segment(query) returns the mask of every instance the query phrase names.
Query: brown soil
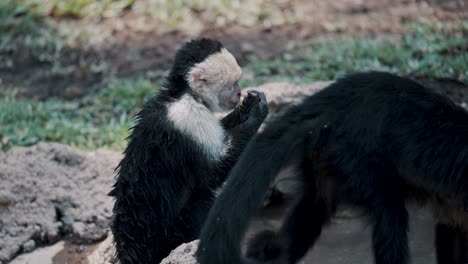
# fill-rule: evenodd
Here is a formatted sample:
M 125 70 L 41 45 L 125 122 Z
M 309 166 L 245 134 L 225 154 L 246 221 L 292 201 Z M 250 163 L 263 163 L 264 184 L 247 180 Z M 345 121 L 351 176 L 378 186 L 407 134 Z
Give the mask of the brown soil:
M 67 241 L 64 246 L 64 249 L 54 256 L 53 260 L 53 264 L 88 264 L 87 257 L 97 246 L 97 244 L 85 245 L 80 245 Z
M 230 25 L 220 29 L 208 23 L 199 25 L 199 29 L 183 28 L 170 31 L 162 31 L 157 21 L 149 17 L 136 16 L 132 13 L 125 13 L 118 17 L 108 18 L 90 18 L 78 20 L 70 19 L 55 20 L 59 25 L 68 29 L 85 28 L 93 29 L 97 35 L 109 36 L 99 45 L 78 45 L 61 50 L 55 64 L 59 62 L 59 70 L 52 70 L 54 61 L 40 58 L 42 51 L 36 51 L 23 47 L 21 41 L 13 51 L 0 53 L 0 87 L 19 88 L 19 96 L 43 99 L 51 97 L 76 98 L 93 91 L 103 79 L 111 77 L 134 77 L 143 75 L 151 79 L 158 79 L 164 70 L 168 68 L 174 51 L 181 42 L 196 35 L 200 35 L 219 38 L 234 54 L 242 65 L 247 62 L 249 53 L 262 57 L 271 57 L 304 44 L 308 40 L 319 35 L 360 35 L 373 36 L 386 33 L 399 34 L 405 31 L 404 24 L 411 21 L 425 20 L 450 21 L 467 18 L 468 5 L 465 0 L 374 0 L 370 1 L 358 0 L 338 0 L 332 1 L 310 0 L 281 1 L 282 8 L 295 15 L 296 21 L 273 27 L 262 25 L 251 27 L 236 25 Z M 12 60 L 14 66 L 9 68 L 3 65 L 2 61 Z

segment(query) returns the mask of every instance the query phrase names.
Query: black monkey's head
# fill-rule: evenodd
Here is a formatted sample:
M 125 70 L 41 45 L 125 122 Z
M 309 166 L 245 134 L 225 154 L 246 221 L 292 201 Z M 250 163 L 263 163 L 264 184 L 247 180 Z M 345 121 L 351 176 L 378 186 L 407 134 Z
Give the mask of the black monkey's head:
M 177 51 L 172 69 L 171 68 L 170 79 L 183 82 L 191 89 L 194 94 L 201 98 L 208 107 L 213 111 L 224 111 L 234 108 L 240 99 L 240 88 L 238 84 L 242 71 L 233 55 L 223 47 L 223 45 L 218 41 L 205 38 L 201 38 L 187 42 Z

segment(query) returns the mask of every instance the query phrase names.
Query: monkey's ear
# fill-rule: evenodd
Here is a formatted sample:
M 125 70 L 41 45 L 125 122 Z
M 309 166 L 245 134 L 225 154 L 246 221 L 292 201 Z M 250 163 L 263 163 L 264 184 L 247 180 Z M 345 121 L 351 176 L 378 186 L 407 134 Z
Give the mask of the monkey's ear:
M 194 67 L 189 73 L 188 79 L 189 83 L 192 88 L 199 88 L 206 85 L 207 81 L 207 77 L 205 69 L 201 67 Z

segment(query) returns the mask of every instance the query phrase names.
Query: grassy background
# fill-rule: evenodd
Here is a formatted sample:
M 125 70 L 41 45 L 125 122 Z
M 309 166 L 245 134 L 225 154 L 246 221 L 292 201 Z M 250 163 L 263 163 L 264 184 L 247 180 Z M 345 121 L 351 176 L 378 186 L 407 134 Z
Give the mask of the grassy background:
M 120 149 L 124 146 L 126 137 L 134 115 L 143 102 L 145 98 L 153 94 L 158 87 L 145 80 L 117 80 L 112 82 L 95 94 L 90 95 L 78 100 L 69 100 L 51 99 L 42 102 L 29 99 L 15 99 L 15 91 L 0 91 L 0 123 L 2 127 L 0 134 L 2 149 L 8 149 L 14 146 L 26 146 L 34 144 L 40 141 L 50 141 L 59 142 L 85 149 L 93 149 L 103 147 L 115 149 Z
M 336 38 L 320 39 L 298 51 L 287 53 L 280 57 L 269 60 L 257 60 L 253 58 L 247 69 L 253 73 L 250 85 L 273 80 L 286 80 L 300 83 L 318 80 L 326 80 L 335 79 L 346 74 L 359 71 L 376 70 L 382 70 L 404 75 L 417 76 L 445 77 L 459 80 L 468 83 L 468 54 L 466 50 L 468 46 L 468 20 L 461 23 L 425 23 L 408 25 L 411 32 L 400 37 L 392 36 L 384 36 L 372 39 L 366 38 Z
M 77 18 L 101 16 L 106 17 L 117 16 L 130 9 L 135 14 L 143 14 L 159 20 L 162 25 L 172 28 L 182 25 L 192 24 L 199 21 L 221 27 L 234 23 L 247 26 L 262 23 L 272 25 L 283 24 L 295 20 L 295 14 L 285 14 L 279 1 L 265 0 L 147 0 L 142 1 L 130 0 L 51 0 L 47 1 L 39 0 L 2 0 L 0 4 L 0 21 L 4 21 L 12 22 L 18 26 L 23 26 L 29 23 L 28 19 L 36 20 L 49 15 L 55 17 L 70 17 Z
M 244 69 L 245 77 L 242 81 L 242 86 L 253 86 L 269 81 L 289 81 L 299 83 L 334 79 L 348 73 L 369 70 L 383 70 L 406 75 L 415 76 L 448 77 L 468 83 L 468 55 L 466 51 L 468 43 L 468 21 L 461 23 L 421 23 L 408 25 L 409 33 L 402 36 L 383 36 L 376 38 L 319 38 L 297 50 L 286 52 L 282 56 L 266 60 L 252 57 L 250 62 Z M 108 148 L 120 150 L 126 145 L 125 139 L 132 124 L 132 117 L 145 100 L 158 89 L 158 85 L 141 78 L 124 80 L 110 80 L 96 93 L 92 93 L 83 98 L 71 100 L 50 99 L 45 101 L 38 101 L 16 97 L 14 90 L 0 91 L 0 148 L 5 151 L 15 146 L 28 146 L 41 141 L 55 141 L 85 149 Z M 44 27 L 44 14 L 53 14 L 57 16 L 85 16 L 97 14 L 116 14 L 127 8 L 140 8 L 131 0 L 109 1 L 71 0 L 49 1 L 47 6 L 37 5 L 38 1 L 28 0 L 5 0 L 0 2 L 0 49 L 5 49 L 12 40 L 21 35 L 40 36 L 42 40 L 33 45 L 61 45 L 55 36 L 53 27 Z M 225 13 L 235 10 L 237 1 L 175 1 L 155 0 L 145 2 L 153 12 L 169 12 L 176 9 L 180 12 L 197 12 L 197 5 L 211 3 L 208 7 L 231 19 L 237 19 Z M 251 15 L 257 20 L 268 19 L 268 14 L 260 11 Z M 255 1 L 260 6 L 269 4 L 267 0 Z M 179 5 L 187 8 L 179 11 Z M 168 22 L 174 18 L 167 17 Z

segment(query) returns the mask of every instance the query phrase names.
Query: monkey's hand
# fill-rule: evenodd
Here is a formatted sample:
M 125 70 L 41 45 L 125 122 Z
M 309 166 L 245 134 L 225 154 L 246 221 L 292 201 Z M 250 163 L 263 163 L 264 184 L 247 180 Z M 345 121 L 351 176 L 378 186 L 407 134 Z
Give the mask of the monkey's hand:
M 245 122 L 252 125 L 256 126 L 260 126 L 267 116 L 269 111 L 267 101 L 264 93 L 257 91 L 253 90 L 248 92 L 247 96 L 244 98 L 239 110 L 241 122 Z
M 237 105 L 235 109 L 221 120 L 221 122 L 224 128 L 229 130 L 238 127 L 249 127 L 249 130 L 253 131 L 257 131 L 260 126 L 268 114 L 268 107 L 265 95 L 261 92 L 257 91 L 249 91 L 247 95 L 243 99 L 241 103 Z

